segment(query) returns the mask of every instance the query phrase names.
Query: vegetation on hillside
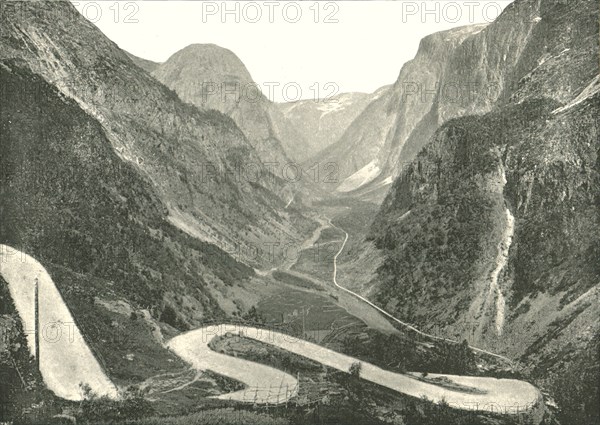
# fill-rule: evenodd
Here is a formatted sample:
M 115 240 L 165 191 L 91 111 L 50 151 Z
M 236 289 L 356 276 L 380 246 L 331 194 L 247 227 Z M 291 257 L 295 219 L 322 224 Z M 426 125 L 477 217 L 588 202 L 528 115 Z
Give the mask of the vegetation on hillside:
M 64 98 L 52 87 L 16 64 L 7 62 L 1 69 L 2 97 L 15 107 L 2 109 L 1 121 L 3 154 L 0 158 L 3 216 L 0 228 L 0 241 L 33 256 L 48 268 L 52 264 L 66 268 L 64 273 L 57 269 L 56 283 L 61 289 L 66 272 L 71 271 L 78 288 L 70 289 L 98 296 L 110 295 L 120 296 L 160 316 L 168 304 L 178 311 L 179 321 L 174 318 L 170 323 L 184 330 L 195 320 L 221 315 L 222 311 L 211 293 L 211 287 L 239 282 L 253 275 L 253 271 L 212 245 L 191 237 L 167 222 L 164 207 L 155 194 L 150 183 L 129 164 L 118 158 L 100 126 L 78 107 L 75 102 Z M 187 310 L 178 305 L 183 296 L 194 303 Z
M 365 360 L 389 370 L 401 373 L 409 372 L 438 373 L 464 375 L 477 375 L 477 369 L 474 354 L 465 341 L 455 344 L 442 341 L 436 341 L 425 347 L 417 338 L 402 334 L 392 334 L 386 335 L 378 332 L 368 331 L 367 334 L 353 335 L 348 336 L 343 342 L 343 352 L 358 358 Z

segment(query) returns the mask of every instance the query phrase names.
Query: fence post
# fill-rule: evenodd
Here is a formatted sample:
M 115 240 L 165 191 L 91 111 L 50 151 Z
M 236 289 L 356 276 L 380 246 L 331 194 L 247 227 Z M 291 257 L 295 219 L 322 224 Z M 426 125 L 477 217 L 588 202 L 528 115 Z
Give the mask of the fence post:
M 300 406 L 299 405 L 299 386 L 298 388 L 300 376 L 300 372 L 297 372 L 297 381 L 295 385 L 296 387 L 296 398 L 295 396 L 296 407 Z

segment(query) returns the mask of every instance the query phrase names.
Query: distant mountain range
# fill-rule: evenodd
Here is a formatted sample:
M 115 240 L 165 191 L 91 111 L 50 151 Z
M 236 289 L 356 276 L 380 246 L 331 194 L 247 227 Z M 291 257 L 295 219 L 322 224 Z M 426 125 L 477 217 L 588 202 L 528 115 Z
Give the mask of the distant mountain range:
M 340 93 L 325 99 L 314 99 L 302 100 L 294 102 L 276 104 L 287 121 L 281 124 L 293 127 L 298 134 L 303 134 L 303 138 L 286 144 L 286 148 L 294 159 L 300 162 L 311 160 L 322 162 L 320 158 L 315 157 L 323 150 L 339 140 L 349 126 L 363 110 L 387 89 L 384 87 L 371 94 L 361 93 Z
M 182 100 L 193 104 L 203 110 L 217 110 L 231 117 L 249 139 L 263 160 L 281 163 L 294 162 L 300 163 L 310 158 L 338 140 L 354 119 L 376 98 L 383 92 L 383 88 L 372 94 L 360 93 L 341 93 L 325 99 L 312 99 L 286 103 L 274 103 L 265 97 L 240 59 L 228 49 L 212 44 L 194 44 L 181 49 L 163 63 L 152 62 L 127 53 L 135 63 L 177 93 Z

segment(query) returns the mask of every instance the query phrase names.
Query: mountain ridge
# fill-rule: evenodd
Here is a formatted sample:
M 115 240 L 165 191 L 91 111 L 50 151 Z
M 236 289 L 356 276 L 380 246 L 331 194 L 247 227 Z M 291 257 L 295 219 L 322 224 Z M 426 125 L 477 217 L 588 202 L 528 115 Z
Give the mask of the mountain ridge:
M 23 60 L 31 70 L 59 88 L 63 94 L 76 100 L 85 111 L 91 114 L 102 124 L 118 155 L 132 164 L 154 184 L 169 212 L 169 219 L 183 230 L 232 252 L 260 248 L 260 254 L 258 258 L 247 257 L 248 262 L 270 263 L 268 252 L 262 249 L 264 241 L 295 240 L 302 237 L 295 229 L 314 226 L 295 209 L 283 210 L 290 196 L 289 182 L 282 176 L 261 168 L 257 176 L 240 167 L 244 165 L 262 167 L 262 160 L 232 119 L 214 110 L 203 111 L 181 101 L 177 95 L 145 72 L 140 72 L 127 55 L 75 10 L 69 2 L 59 1 L 52 10 L 46 3 L 16 3 L 3 8 L 3 21 L 10 23 L 1 30 L 0 58 Z M 79 32 L 79 39 L 92 40 L 83 51 L 77 39 L 60 28 L 49 17 L 58 10 Z
M 271 122 L 274 106 L 264 95 L 252 78 L 247 68 L 235 53 L 228 49 L 214 44 L 203 44 L 195 43 L 182 48 L 153 70 L 152 75 L 157 79 L 176 92 L 183 101 L 188 102 L 203 110 L 217 110 L 232 118 L 248 139 L 262 161 L 277 163 L 279 171 L 291 161 L 284 150 L 277 129 Z
M 321 153 L 326 160 L 338 160 L 340 172 L 340 185 L 336 189 L 340 194 L 357 191 L 360 197 L 360 190 L 373 184 L 379 192 L 378 199 L 389 187 L 389 177 L 395 177 L 396 170 L 401 168 L 399 161 L 401 150 L 406 139 L 414 127 L 432 108 L 436 101 L 435 95 L 429 91 L 435 91 L 437 82 L 446 64 L 446 59 L 456 47 L 472 34 L 480 31 L 486 25 L 469 25 L 435 33 L 427 36 L 420 43 L 415 58 L 405 63 L 392 87 L 375 100 L 356 118 L 337 142 Z M 363 179 L 359 176 L 366 173 L 362 169 L 368 166 L 373 170 Z

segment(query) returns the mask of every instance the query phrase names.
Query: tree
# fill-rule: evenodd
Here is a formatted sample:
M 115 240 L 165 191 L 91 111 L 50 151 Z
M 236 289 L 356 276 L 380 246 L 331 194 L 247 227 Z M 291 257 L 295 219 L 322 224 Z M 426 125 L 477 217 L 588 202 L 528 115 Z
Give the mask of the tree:
M 154 409 L 150 401 L 145 399 L 142 391 L 136 386 L 129 386 L 120 399 L 114 400 L 104 396 L 99 396 L 93 392 L 89 385 L 81 383 L 80 386 L 84 399 L 80 402 L 80 411 L 79 418 L 85 421 L 106 421 L 110 422 L 115 421 L 121 421 L 127 419 L 138 419 L 150 415 L 154 413 Z
M 242 318 L 246 323 L 250 323 L 250 324 L 262 326 L 266 323 L 266 320 L 263 315 L 259 312 L 255 306 L 252 306 L 248 311 L 248 312 L 243 315 Z

